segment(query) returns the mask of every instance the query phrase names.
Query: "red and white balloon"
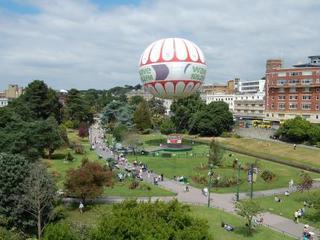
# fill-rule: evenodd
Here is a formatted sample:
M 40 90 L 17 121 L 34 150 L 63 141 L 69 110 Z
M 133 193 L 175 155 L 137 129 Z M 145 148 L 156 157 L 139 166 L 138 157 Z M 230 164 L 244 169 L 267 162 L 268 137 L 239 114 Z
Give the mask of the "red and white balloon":
M 149 45 L 143 53 L 139 62 L 139 72 L 141 80 L 145 89 L 156 97 L 165 98 L 180 98 L 189 96 L 194 93 L 199 89 L 205 78 L 207 67 L 204 56 L 199 47 L 192 42 L 185 39 L 177 38 L 169 38 L 156 41 Z

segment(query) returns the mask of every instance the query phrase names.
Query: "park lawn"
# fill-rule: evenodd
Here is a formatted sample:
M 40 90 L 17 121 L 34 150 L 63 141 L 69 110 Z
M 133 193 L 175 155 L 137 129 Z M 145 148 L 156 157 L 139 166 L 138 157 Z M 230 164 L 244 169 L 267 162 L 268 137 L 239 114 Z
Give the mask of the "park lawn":
M 242 240 L 248 239 L 257 240 L 278 240 L 294 239 L 292 238 L 262 226 L 256 228 L 252 236 L 247 236 L 247 230 L 243 227 L 245 226 L 245 222 L 244 218 L 213 208 L 208 209 L 207 207 L 201 206 L 191 206 L 191 215 L 195 216 L 199 218 L 207 221 L 209 226 L 209 232 L 214 239 L 233 240 L 233 239 Z M 220 226 L 222 221 L 232 226 L 236 229 L 232 232 L 229 232 L 225 230 Z
M 217 209 L 210 208 L 199 206 L 190 206 L 191 210 L 190 214 L 200 219 L 203 219 L 207 221 L 209 228 L 209 232 L 213 239 L 233 240 L 234 239 L 243 240 L 247 239 L 256 240 L 288 240 L 292 238 L 264 227 L 258 227 L 252 236 L 247 236 L 246 231 L 243 227 L 245 224 L 245 220 L 238 216 L 227 213 Z M 84 224 L 93 225 L 97 224 L 103 215 L 103 213 L 110 211 L 113 205 L 105 204 L 103 205 L 98 205 L 86 206 L 83 214 L 80 214 L 78 208 L 69 209 L 66 220 L 70 223 L 77 224 Z M 235 227 L 235 232 L 228 232 L 221 228 L 221 220 Z
M 294 212 L 303 207 L 303 203 L 310 193 L 315 192 L 320 194 L 320 189 L 314 189 L 312 190 L 303 192 L 299 192 L 291 193 L 290 196 L 280 195 L 276 196 L 280 197 L 283 201 L 279 203 L 274 201 L 274 196 L 257 198 L 255 199 L 261 206 L 266 211 L 272 212 L 272 213 L 280 215 L 293 220 Z M 319 229 L 320 227 L 320 217 L 315 210 L 316 209 L 306 207 L 306 214 L 301 220 L 300 218 L 300 222 L 307 223 Z
M 183 176 L 187 177 L 191 185 L 200 188 L 205 186 L 194 181 L 193 181 L 192 177 L 200 175 L 199 176 L 207 177 L 208 170 L 204 167 L 207 163 L 207 156 L 209 149 L 209 145 L 203 144 L 195 143 L 191 152 L 180 152 L 172 153 L 172 157 L 152 156 L 153 155 L 143 156 L 142 155 L 136 156 L 128 156 L 129 160 L 134 161 L 140 161 L 147 164 L 148 168 L 159 174 L 164 173 L 165 177 L 172 178 L 175 176 Z M 237 177 L 237 171 L 231 167 L 233 160 L 237 158 L 241 162 L 242 166 L 257 162 L 259 166 L 260 174 L 264 170 L 269 170 L 276 174 L 276 179 L 269 183 L 264 182 L 259 173 L 258 176 L 257 181 L 254 185 L 254 191 L 264 190 L 287 187 L 290 179 L 294 179 L 294 182 L 298 182 L 301 171 L 300 169 L 272 162 L 249 156 L 228 151 L 225 151 L 224 158 L 224 166 L 213 170 L 217 175 L 227 177 Z M 155 146 L 164 143 L 164 137 L 158 134 L 150 135 L 141 135 L 142 139 L 147 139 L 144 144 L 150 146 Z M 250 192 L 250 186 L 247 182 L 247 170 L 241 170 L 240 175 L 241 182 L 240 187 L 240 192 Z M 225 187 L 213 188 L 213 191 L 221 193 L 226 193 L 235 192 L 236 186 L 234 185 L 230 187 Z M 315 173 L 310 173 L 313 178 L 318 178 L 320 175 Z
M 309 165 L 320 168 L 320 149 L 308 148 L 300 145 L 293 151 L 293 144 L 274 142 L 270 141 L 253 139 L 245 138 L 214 138 L 224 144 L 238 150 L 245 151 L 252 154 L 256 154 L 262 157 L 268 157 L 277 158 L 281 160 L 289 161 L 297 163 L 301 163 Z
M 149 183 L 145 182 L 140 182 L 140 184 L 138 188 L 134 189 L 129 189 L 130 181 L 126 181 L 122 182 L 117 182 L 114 187 L 105 188 L 104 193 L 104 195 L 111 196 L 118 196 L 132 198 L 139 197 L 143 197 L 162 196 L 175 196 L 176 194 L 158 186 L 155 186 Z
M 84 147 L 84 154 L 74 154 L 73 150 L 67 147 L 63 147 L 55 151 L 51 160 L 47 159 L 43 159 L 43 163 L 48 167 L 49 171 L 55 176 L 58 189 L 63 189 L 63 187 L 67 171 L 70 169 L 76 168 L 80 166 L 83 158 L 87 158 L 92 161 L 97 161 L 102 164 L 106 164 L 105 160 L 99 158 L 95 151 L 90 150 L 90 144 L 88 138 L 81 138 L 78 136 L 76 131 L 68 129 L 69 142 L 77 142 L 81 143 Z M 113 188 L 106 187 L 104 191 L 104 195 L 110 196 L 133 197 L 139 197 L 146 196 L 144 197 L 155 196 L 171 196 L 175 195 L 175 194 L 157 186 L 153 186 L 152 184 L 144 183 L 141 186 L 145 186 L 137 189 L 129 189 L 129 183 L 124 184 L 116 181 Z M 75 159 L 71 162 L 65 161 L 65 157 L 68 152 L 71 152 Z

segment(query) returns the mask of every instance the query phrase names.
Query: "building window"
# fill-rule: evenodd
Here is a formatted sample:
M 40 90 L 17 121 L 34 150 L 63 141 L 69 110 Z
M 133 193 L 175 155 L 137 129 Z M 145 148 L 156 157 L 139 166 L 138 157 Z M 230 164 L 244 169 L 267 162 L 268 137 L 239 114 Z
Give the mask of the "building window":
M 296 92 L 296 88 L 295 87 L 291 87 L 289 91 L 291 93 L 295 93 Z
M 297 103 L 289 103 L 289 109 L 297 109 Z
M 279 72 L 278 75 L 280 77 L 285 77 L 286 76 L 286 72 Z
M 303 91 L 306 92 L 310 92 L 310 88 L 309 87 L 305 87 Z
M 304 100 L 311 100 L 311 95 L 303 95 L 302 98 Z
M 308 85 L 312 83 L 312 79 L 303 79 L 302 82 L 303 85 Z
M 279 89 L 279 93 L 284 93 L 285 91 L 283 87 L 280 87 Z
M 272 104 L 271 107 L 271 109 L 274 109 L 274 104 Z
M 290 76 L 298 76 L 302 75 L 302 72 L 290 72 Z
M 307 76 L 308 75 L 312 75 L 312 71 L 304 71 L 303 70 L 302 75 Z
M 277 80 L 277 85 L 284 85 L 286 82 L 286 80 L 280 79 L 282 80 Z
M 303 118 L 306 119 L 310 118 L 310 115 L 302 115 Z
M 319 105 L 316 105 L 316 110 L 319 110 Z
M 296 95 L 290 95 L 289 98 L 291 100 L 298 100 L 298 96 Z
M 278 108 L 279 106 L 279 110 L 284 110 L 285 108 L 285 103 L 279 103 Z
M 299 83 L 299 80 L 295 79 L 291 79 L 290 81 L 289 79 L 289 85 L 294 85 Z
M 301 107 L 302 105 L 302 110 L 310 110 L 311 108 L 311 104 L 307 103 L 302 103 Z
M 278 98 L 278 100 L 285 100 L 286 96 L 284 95 L 279 95 Z
M 279 117 L 284 117 L 286 115 L 282 114 L 278 114 Z
M 274 96 L 272 96 L 272 100 L 274 100 Z

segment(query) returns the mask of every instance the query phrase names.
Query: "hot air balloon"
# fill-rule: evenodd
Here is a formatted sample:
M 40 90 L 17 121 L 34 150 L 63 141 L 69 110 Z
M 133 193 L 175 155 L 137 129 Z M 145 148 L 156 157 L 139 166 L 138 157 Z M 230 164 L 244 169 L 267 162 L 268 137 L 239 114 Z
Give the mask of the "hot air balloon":
M 168 38 L 156 41 L 150 44 L 145 50 L 141 56 L 139 63 L 139 74 L 145 90 L 151 93 L 154 97 L 173 99 L 187 97 L 194 93 L 199 89 L 205 78 L 207 67 L 203 53 L 197 45 L 190 41 L 180 38 Z

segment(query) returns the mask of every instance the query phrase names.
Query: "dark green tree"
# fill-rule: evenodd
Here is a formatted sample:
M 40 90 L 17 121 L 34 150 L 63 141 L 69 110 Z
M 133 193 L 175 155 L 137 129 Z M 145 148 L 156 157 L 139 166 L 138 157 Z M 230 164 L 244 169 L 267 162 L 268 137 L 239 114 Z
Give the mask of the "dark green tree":
M 158 201 L 154 203 L 148 202 L 139 202 L 132 200 L 113 205 L 112 212 L 104 214 L 103 218 L 96 228 L 92 230 L 90 240 L 106 240 L 135 239 L 146 240 L 151 239 L 155 240 L 172 239 L 178 239 L 191 240 L 198 239 L 207 240 L 211 239 L 208 233 L 208 226 L 206 222 L 191 216 L 189 207 L 181 204 L 176 201 L 172 201 L 168 203 Z
M 172 103 L 171 107 L 171 111 L 173 115 L 171 118 L 175 126 L 177 131 L 180 132 L 186 131 L 189 132 L 193 127 L 196 123 L 193 118 L 192 118 L 194 114 L 200 111 L 204 108 L 205 108 L 205 104 L 203 100 L 201 99 L 199 94 L 196 94 L 189 97 L 176 100 Z
M 93 114 L 89 105 L 79 91 L 75 89 L 71 89 L 68 93 L 65 109 L 65 112 L 64 116 L 65 120 L 70 120 L 74 123 L 74 127 L 78 127 L 81 122 L 84 122 L 89 124 L 93 122 Z
M 144 99 L 137 107 L 133 115 L 133 118 L 136 128 L 141 131 L 143 130 L 152 128 L 151 117 L 150 111 L 147 103 Z
M 227 104 L 223 102 L 212 102 L 204 107 L 196 113 L 191 117 L 191 122 L 195 123 L 191 126 L 190 132 L 194 134 L 199 134 L 203 136 L 218 136 L 222 134 L 222 132 L 231 130 L 233 125 L 233 117 L 231 112 L 230 112 Z
M 161 133 L 166 135 L 171 134 L 175 132 L 175 126 L 171 119 L 169 118 L 165 118 L 160 127 L 160 131 Z
M 144 101 L 143 97 L 139 96 L 132 96 L 129 100 L 129 104 L 132 106 L 136 107 L 143 101 Z
M 51 159 L 52 155 L 57 148 L 61 147 L 64 143 L 64 142 L 60 134 L 59 126 L 55 119 L 53 117 L 49 117 L 47 120 L 39 122 L 38 126 L 37 124 L 36 126 L 36 130 L 34 134 L 34 138 L 35 136 L 39 141 L 38 146 L 39 144 L 39 150 L 43 149 L 47 151 L 48 153 L 48 158 Z
M 283 123 L 277 131 L 276 134 L 279 138 L 286 141 L 295 142 L 299 143 L 300 142 L 307 141 L 308 139 L 308 132 L 310 135 L 310 129 L 312 129 L 312 127 L 311 123 L 299 116 L 292 119 L 288 120 Z
M 30 219 L 26 216 L 24 212 L 18 207 L 21 196 L 26 192 L 23 182 L 29 175 L 30 169 L 30 165 L 28 161 L 23 157 L 19 155 L 0 153 L 0 211 L 0 215 L 6 217 L 7 221 L 7 228 L 16 227 L 22 230 L 27 225 Z
M 23 104 L 27 105 L 31 112 L 33 119 L 47 119 L 50 115 L 54 116 L 57 121 L 61 123 L 61 110 L 62 106 L 59 102 L 58 97 L 55 91 L 50 88 L 42 81 L 38 80 L 35 80 L 29 84 L 26 88 L 24 93 L 19 99 Z

